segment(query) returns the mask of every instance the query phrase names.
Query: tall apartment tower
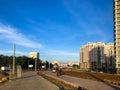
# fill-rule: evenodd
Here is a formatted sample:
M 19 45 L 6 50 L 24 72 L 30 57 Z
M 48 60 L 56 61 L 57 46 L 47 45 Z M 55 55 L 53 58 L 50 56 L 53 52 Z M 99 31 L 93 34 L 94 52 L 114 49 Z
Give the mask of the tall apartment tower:
M 120 74 L 120 0 L 114 0 L 114 44 L 115 48 L 114 49 L 115 53 L 116 67 L 116 73 L 119 74 Z

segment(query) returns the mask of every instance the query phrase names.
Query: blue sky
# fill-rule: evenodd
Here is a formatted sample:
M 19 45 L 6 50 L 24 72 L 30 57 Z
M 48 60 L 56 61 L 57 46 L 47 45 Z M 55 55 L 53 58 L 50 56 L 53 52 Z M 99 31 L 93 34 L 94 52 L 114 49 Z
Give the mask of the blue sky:
M 113 42 L 113 9 L 112 0 L 0 0 L 0 50 L 0 54 L 9 55 L 13 55 L 13 45 L 15 42 L 17 53 L 16 51 L 16 56 L 23 55 L 29 56 L 29 52 L 34 51 L 36 51 L 40 53 L 40 58 L 43 60 L 47 60 L 51 62 L 55 60 L 57 60 L 62 63 L 65 63 L 69 61 L 79 62 L 79 53 L 80 47 L 88 42 L 103 42 L 107 43 L 109 42 Z

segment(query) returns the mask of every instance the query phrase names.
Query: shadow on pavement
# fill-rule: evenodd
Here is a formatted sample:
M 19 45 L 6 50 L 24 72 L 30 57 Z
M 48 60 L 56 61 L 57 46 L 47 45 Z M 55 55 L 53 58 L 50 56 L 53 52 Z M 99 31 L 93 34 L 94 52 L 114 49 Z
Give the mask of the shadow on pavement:
M 38 75 L 30 75 L 28 76 L 24 76 L 20 78 L 16 78 L 15 80 L 17 80 L 29 78 L 37 76 Z
M 119 87 L 115 86 L 114 86 L 110 84 L 105 83 L 107 84 L 107 85 L 111 87 L 115 90 L 120 90 L 120 87 L 118 86 Z

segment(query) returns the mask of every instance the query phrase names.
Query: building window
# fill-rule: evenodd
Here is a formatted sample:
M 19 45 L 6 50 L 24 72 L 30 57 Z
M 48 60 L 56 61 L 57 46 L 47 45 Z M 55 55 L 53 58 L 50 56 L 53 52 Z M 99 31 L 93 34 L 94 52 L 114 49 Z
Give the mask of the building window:
M 118 67 L 120 67 L 120 64 L 118 64 Z

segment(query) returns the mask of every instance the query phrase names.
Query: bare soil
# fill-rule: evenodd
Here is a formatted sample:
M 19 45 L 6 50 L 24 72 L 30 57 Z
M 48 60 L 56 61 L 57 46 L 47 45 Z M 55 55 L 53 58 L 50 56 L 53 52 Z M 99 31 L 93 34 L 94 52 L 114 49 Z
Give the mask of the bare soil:
M 112 74 L 103 73 L 95 72 L 85 72 L 71 71 L 64 71 L 63 74 L 66 75 L 67 75 L 80 78 L 89 79 L 103 82 L 108 83 L 119 85 L 120 85 L 120 75 Z

